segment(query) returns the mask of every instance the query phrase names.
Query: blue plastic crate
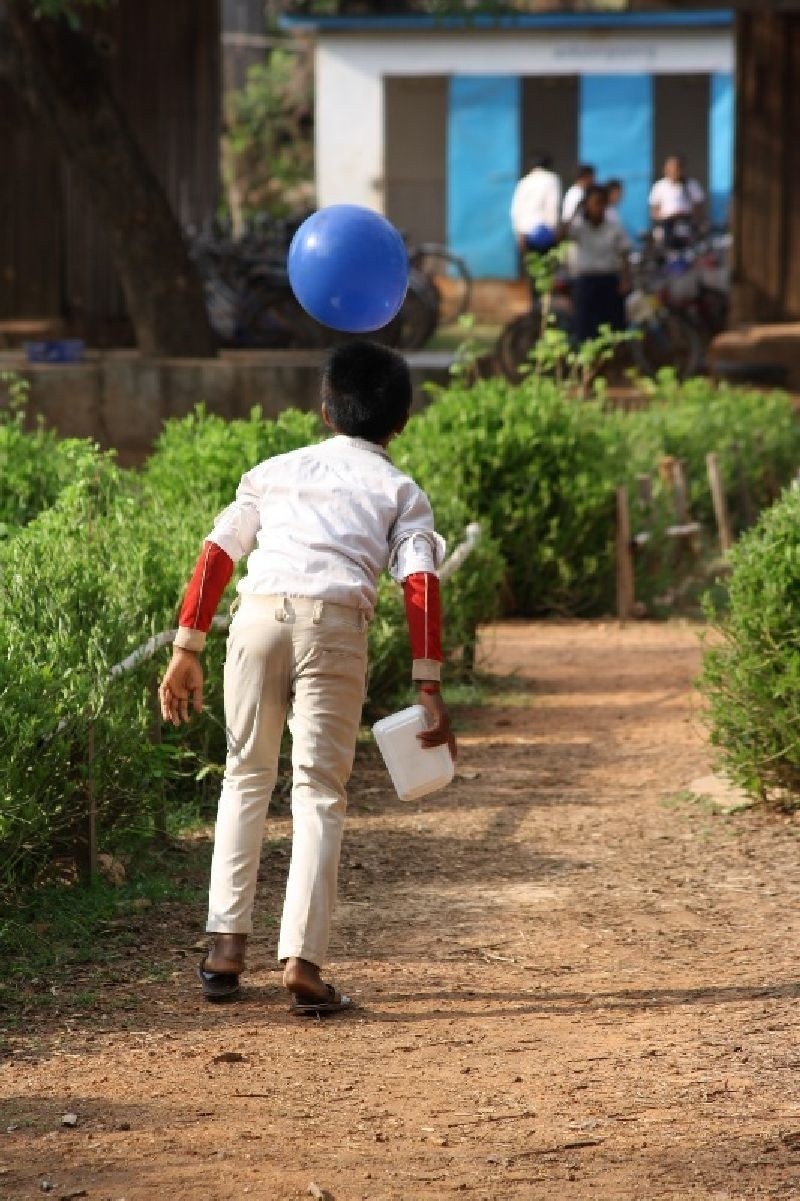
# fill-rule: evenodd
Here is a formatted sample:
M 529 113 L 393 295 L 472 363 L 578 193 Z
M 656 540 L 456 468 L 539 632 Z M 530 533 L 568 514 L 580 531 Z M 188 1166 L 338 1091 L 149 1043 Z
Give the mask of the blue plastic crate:
M 56 339 L 44 341 L 30 341 L 23 343 L 28 363 L 49 363 L 53 364 L 76 363 L 83 361 L 85 346 L 85 342 L 81 339 Z

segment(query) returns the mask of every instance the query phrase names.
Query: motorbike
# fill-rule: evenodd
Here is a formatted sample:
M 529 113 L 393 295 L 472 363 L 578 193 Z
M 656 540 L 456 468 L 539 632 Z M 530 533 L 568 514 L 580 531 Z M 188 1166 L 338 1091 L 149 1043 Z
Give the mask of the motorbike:
M 317 323 L 298 303 L 290 286 L 285 255 L 298 222 L 271 223 L 261 222 L 249 227 L 241 237 L 235 239 L 217 227 L 202 233 L 189 233 L 190 254 L 203 280 L 210 323 L 221 347 L 242 349 L 323 349 L 347 341 L 350 336 Z M 417 349 L 427 344 L 439 325 L 440 297 L 432 278 L 413 264 L 409 269 L 409 287 L 399 314 L 382 329 L 369 335 L 372 339 L 403 349 Z
M 664 367 L 672 367 L 681 379 L 696 374 L 705 368 L 706 352 L 711 339 L 727 325 L 729 276 L 726 259 L 730 240 L 725 230 L 711 231 L 704 239 L 683 245 L 667 247 L 649 234 L 641 239 L 639 248 L 631 257 L 634 285 L 626 300 L 627 327 L 639 335 L 619 349 L 615 364 L 618 369 L 620 356 L 628 353 L 632 368 L 651 377 Z M 512 320 L 502 329 L 496 348 L 496 357 L 505 376 L 517 382 L 543 329 L 542 301 L 537 296 L 530 311 Z M 548 300 L 553 324 L 570 333 L 573 313 L 570 276 L 565 271 L 557 273 Z

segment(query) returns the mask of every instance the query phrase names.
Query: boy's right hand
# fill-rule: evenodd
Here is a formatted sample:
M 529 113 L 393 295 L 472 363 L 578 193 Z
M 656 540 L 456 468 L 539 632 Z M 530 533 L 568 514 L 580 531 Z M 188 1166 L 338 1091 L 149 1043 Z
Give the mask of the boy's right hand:
M 194 652 L 175 647 L 172 656 L 159 688 L 159 697 L 163 719 L 177 726 L 189 720 L 189 704 L 190 696 L 194 711 L 199 714 L 202 710 L 203 684 L 203 670 L 198 656 Z
M 446 744 L 454 761 L 457 757 L 457 746 L 455 736 L 451 727 L 449 712 L 440 692 L 428 692 L 420 690 L 418 694 L 418 701 L 426 711 L 430 724 L 426 730 L 417 736 L 423 747 L 430 748 Z

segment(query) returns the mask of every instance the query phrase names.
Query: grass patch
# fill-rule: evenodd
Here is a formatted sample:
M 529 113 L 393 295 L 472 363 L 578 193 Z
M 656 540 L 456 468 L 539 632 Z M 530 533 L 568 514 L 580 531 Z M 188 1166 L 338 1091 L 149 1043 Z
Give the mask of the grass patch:
M 754 807 L 755 801 L 737 800 L 730 803 L 726 803 L 710 795 L 685 788 L 663 798 L 660 803 L 664 808 L 673 809 L 692 807 L 695 811 L 714 817 L 731 818 Z
M 191 838 L 142 855 L 124 883 L 116 886 L 100 876 L 89 885 L 49 884 L 30 891 L 13 909 L 9 906 L 0 911 L 0 953 L 5 967 L 0 989 L 0 1023 L 8 1032 L 48 1010 L 67 1010 L 75 1016 L 100 1008 L 104 1011 L 137 1008 L 135 996 L 110 993 L 108 988 L 146 979 L 150 981 L 167 978 L 175 963 L 159 961 L 153 926 L 185 925 L 184 907 L 201 910 L 205 900 L 211 843 Z M 142 955 L 142 947 L 150 947 L 150 954 Z

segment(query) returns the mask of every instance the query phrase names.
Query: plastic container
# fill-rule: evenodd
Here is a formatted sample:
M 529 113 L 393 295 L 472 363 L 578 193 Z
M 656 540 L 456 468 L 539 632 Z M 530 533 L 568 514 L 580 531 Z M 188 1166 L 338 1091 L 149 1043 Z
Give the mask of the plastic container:
M 443 788 L 454 778 L 454 763 L 447 745 L 424 749 L 416 737 L 427 728 L 426 714 L 422 705 L 414 705 L 374 723 L 373 732 L 399 798 L 403 800 L 413 800 Z
M 54 339 L 46 341 L 30 341 L 23 343 L 28 363 L 79 363 L 84 359 L 85 343 L 82 339 Z

